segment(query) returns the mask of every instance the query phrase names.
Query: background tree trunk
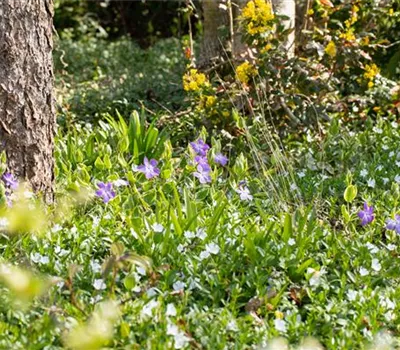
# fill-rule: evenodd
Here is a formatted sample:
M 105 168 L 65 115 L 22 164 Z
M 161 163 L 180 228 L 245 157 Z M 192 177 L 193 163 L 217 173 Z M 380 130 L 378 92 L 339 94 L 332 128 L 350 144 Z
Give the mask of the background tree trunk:
M 283 15 L 289 17 L 289 19 L 283 23 L 286 29 L 293 29 L 287 40 L 284 44 L 284 46 L 288 51 L 288 56 L 293 58 L 295 47 L 295 32 L 294 27 L 295 29 L 296 7 L 296 0 L 272 0 L 273 8 L 275 13 L 279 15 Z
M 17 176 L 30 182 L 34 191 L 42 193 L 47 202 L 53 199 L 54 174 L 54 161 L 53 157 L 54 143 L 54 137 L 56 125 L 53 90 L 52 35 L 53 0 L 0 0 L 0 133 L 1 147 L 6 151 L 8 169 Z
M 227 12 L 220 8 L 220 0 L 202 0 L 203 18 L 204 16 L 203 25 L 203 37 L 199 56 L 198 65 L 200 68 L 209 66 L 211 63 L 216 62 L 223 52 L 224 48 L 223 48 L 224 40 L 219 34 L 219 27 L 224 26 L 228 27 Z

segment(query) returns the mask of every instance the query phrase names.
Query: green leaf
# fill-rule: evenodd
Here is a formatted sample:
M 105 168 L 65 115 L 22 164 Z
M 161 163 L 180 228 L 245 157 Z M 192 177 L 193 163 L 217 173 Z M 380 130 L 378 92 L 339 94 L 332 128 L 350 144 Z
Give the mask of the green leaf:
M 284 242 L 288 242 L 289 238 L 292 237 L 293 233 L 292 222 L 292 216 L 288 213 L 285 214 L 284 225 L 283 235 L 282 237 Z
M 350 221 L 350 215 L 347 210 L 346 206 L 343 204 L 341 207 L 341 209 L 342 215 L 345 221 L 345 223 L 351 222 Z
M 354 185 L 349 185 L 346 189 L 344 193 L 344 198 L 346 202 L 350 203 L 354 200 L 357 195 L 357 187 Z
M 103 162 L 100 157 L 97 157 L 97 158 L 94 165 L 95 165 L 96 169 L 103 170 L 105 169 L 105 166 Z

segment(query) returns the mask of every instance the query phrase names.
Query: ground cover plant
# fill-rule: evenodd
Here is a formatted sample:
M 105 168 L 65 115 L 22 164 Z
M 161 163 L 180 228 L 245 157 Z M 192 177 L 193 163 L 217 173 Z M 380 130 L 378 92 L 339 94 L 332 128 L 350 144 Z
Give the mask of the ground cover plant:
M 56 201 L 45 205 L 24 181 L 7 168 L 5 152 L 0 155 L 1 176 L 0 189 L 0 349 L 337 349 L 395 349 L 400 347 L 399 287 L 400 272 L 400 160 L 399 89 L 395 38 L 400 16 L 398 2 L 309 2 L 303 44 L 290 59 L 282 49 L 288 33 L 279 25 L 282 18 L 273 14 L 268 1 L 251 0 L 238 17 L 243 29 L 243 41 L 253 53 L 235 62 L 232 58 L 207 70 L 200 70 L 188 50 L 187 38 L 163 40 L 144 50 L 125 36 L 112 41 L 99 38 L 101 28 L 77 37 L 67 31 L 61 34 L 54 53 L 59 127 L 55 144 Z

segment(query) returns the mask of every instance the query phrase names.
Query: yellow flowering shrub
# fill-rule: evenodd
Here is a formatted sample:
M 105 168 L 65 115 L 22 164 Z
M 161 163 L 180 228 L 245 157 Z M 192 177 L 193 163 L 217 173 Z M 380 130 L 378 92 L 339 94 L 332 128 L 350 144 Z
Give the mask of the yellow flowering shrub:
M 196 92 L 205 87 L 208 87 L 210 84 L 206 76 L 202 73 L 198 73 L 197 69 L 190 69 L 189 72 L 184 75 L 183 80 L 183 86 L 185 91 L 192 91 Z
M 336 56 L 337 51 L 335 43 L 332 41 L 330 41 L 325 48 L 325 50 L 324 50 L 326 54 L 333 58 L 334 57 Z
M 271 25 L 270 21 L 274 19 L 274 14 L 270 3 L 264 0 L 252 0 L 247 3 L 242 12 L 241 18 L 246 22 L 246 29 L 247 33 L 251 35 L 262 34 L 266 32 L 271 29 Z
M 238 78 L 241 83 L 247 84 L 250 80 L 253 77 L 257 74 L 257 70 L 253 65 L 246 61 L 240 65 L 236 68 L 236 73 Z
M 364 75 L 365 78 L 369 80 L 373 80 L 378 73 L 379 75 L 379 69 L 376 64 L 372 63 L 374 64 L 369 65 L 367 64 L 364 69 L 365 70 Z

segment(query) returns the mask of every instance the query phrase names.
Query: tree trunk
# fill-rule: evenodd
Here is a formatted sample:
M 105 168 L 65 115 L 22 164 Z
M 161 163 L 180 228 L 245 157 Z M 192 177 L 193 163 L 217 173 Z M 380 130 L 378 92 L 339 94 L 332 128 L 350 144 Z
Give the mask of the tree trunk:
M 284 15 L 290 18 L 283 23 L 286 29 L 293 29 L 287 40 L 284 44 L 285 49 L 286 48 L 289 57 L 293 57 L 295 48 L 295 29 L 294 31 L 295 26 L 296 8 L 296 4 L 295 0 L 272 0 L 273 7 L 275 13 L 279 15 Z
M 200 68 L 209 66 L 210 64 L 218 61 L 224 49 L 224 39 L 219 34 L 219 27 L 228 25 L 227 18 L 227 13 L 219 7 L 221 0 L 202 0 L 203 18 L 204 16 L 203 25 L 203 36 L 198 64 Z
M 42 194 L 47 202 L 52 201 L 54 186 L 54 162 L 53 155 L 56 124 L 54 98 L 53 92 L 52 35 L 53 0 L 0 0 L 0 132 L 1 148 L 6 150 L 8 170 L 21 179 L 29 181 L 34 191 Z

